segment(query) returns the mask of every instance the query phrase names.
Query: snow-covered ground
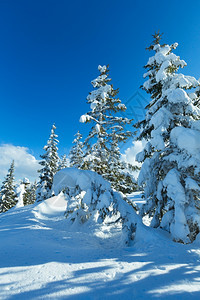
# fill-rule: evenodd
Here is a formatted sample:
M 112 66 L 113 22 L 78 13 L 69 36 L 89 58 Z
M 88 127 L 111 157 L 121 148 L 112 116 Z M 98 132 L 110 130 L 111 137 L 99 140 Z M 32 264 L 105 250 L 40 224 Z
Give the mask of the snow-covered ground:
M 58 196 L 48 199 L 42 203 L 28 206 L 24 208 L 13 209 L 0 215 L 0 299 L 104 299 L 196 299 L 200 299 L 200 240 L 190 245 L 184 245 L 172 242 L 168 235 L 158 230 L 150 229 L 138 229 L 135 240 L 132 246 L 126 248 L 121 245 L 119 237 L 120 232 L 111 232 L 105 228 L 100 232 L 90 224 L 84 224 L 82 228 L 68 224 L 63 214 L 66 208 L 66 202 L 63 197 Z M 131 196 L 139 204 L 139 193 Z
M 129 195 L 128 194 L 128 199 L 132 202 L 133 202 L 138 206 L 136 207 L 141 208 L 141 206 L 146 202 L 143 198 L 142 200 L 141 194 L 142 196 L 142 192 L 135 192 L 133 193 Z

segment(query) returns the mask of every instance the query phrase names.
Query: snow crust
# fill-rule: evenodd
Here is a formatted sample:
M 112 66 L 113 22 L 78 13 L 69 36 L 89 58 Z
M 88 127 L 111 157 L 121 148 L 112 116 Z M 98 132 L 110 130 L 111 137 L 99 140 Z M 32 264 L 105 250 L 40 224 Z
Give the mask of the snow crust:
M 59 216 L 59 213 L 63 219 L 63 215 L 66 210 L 67 206 L 67 202 L 63 193 L 62 192 L 57 196 L 55 196 L 48 199 L 42 202 L 35 207 L 34 210 L 33 209 L 35 215 L 40 219 L 52 218 L 54 216 Z
M 134 244 L 130 248 L 125 248 L 119 242 L 119 232 L 110 232 L 106 226 L 100 230 L 92 225 L 83 227 L 69 226 L 65 217 L 66 200 L 59 196 L 55 196 L 41 203 L 9 211 L 0 215 L 0 286 L 0 299 L 4 300 L 11 299 L 21 300 L 34 299 L 93 299 L 100 300 L 104 299 L 113 300 L 152 299 L 195 300 L 200 298 L 199 274 L 200 270 L 199 262 L 200 258 L 200 237 L 191 245 L 184 245 L 172 242 L 168 235 L 158 230 L 139 226 L 136 235 Z M 136 198 L 139 205 L 139 194 L 132 194 L 133 201 Z

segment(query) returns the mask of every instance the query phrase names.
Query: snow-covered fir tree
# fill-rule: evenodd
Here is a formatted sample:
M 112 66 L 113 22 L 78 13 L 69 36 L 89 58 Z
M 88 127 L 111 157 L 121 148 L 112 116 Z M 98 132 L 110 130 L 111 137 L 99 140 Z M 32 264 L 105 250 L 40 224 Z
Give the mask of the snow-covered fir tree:
M 15 191 L 14 174 L 14 162 L 13 160 L 6 176 L 4 181 L 3 181 L 0 193 L 0 213 L 3 212 L 5 212 L 16 205 L 17 201 L 17 196 Z
M 36 182 L 32 184 L 30 183 L 27 185 L 25 185 L 25 191 L 23 196 L 23 200 L 24 206 L 32 204 L 36 201 L 36 190 L 37 186 Z
M 30 185 L 30 182 L 28 178 L 25 178 L 17 185 L 16 190 L 17 198 L 17 202 L 16 207 L 23 207 L 24 205 L 24 196 L 26 189 L 27 186 Z
M 74 144 L 70 151 L 69 157 L 70 159 L 70 167 L 72 167 L 81 168 L 83 164 L 83 158 L 84 154 L 83 149 L 82 136 L 79 131 L 75 134 L 75 140 L 74 138 L 73 144 Z
M 56 173 L 58 169 L 59 162 L 57 143 L 58 145 L 57 135 L 55 134 L 55 130 L 56 128 L 54 124 L 52 127 L 50 136 L 46 146 L 44 146 L 45 154 L 41 155 L 42 160 L 39 162 L 42 167 L 43 168 L 38 171 L 40 173 L 37 191 L 36 193 L 37 195 L 37 201 L 41 201 L 46 199 L 52 196 L 52 192 L 51 190 L 53 179 L 53 177 Z
M 126 110 L 126 106 L 122 104 L 120 99 L 116 97 L 119 91 L 113 88 L 112 84 L 109 84 L 111 80 L 108 76 L 109 69 L 106 65 L 97 67 L 101 74 L 91 82 L 94 88 L 94 90 L 88 95 L 87 100 L 90 105 L 91 111 L 80 117 L 80 122 L 84 123 L 91 122 L 92 126 L 88 136 L 84 142 L 85 149 L 83 169 L 93 170 L 107 179 L 111 178 L 110 174 L 112 173 L 110 164 L 112 159 L 116 162 L 112 162 L 113 168 L 116 163 L 117 159 L 120 166 L 120 155 L 117 153 L 113 153 L 112 145 L 113 139 L 116 146 L 116 152 L 119 152 L 118 147 L 121 142 L 124 142 L 133 134 L 125 129 L 126 125 L 131 123 L 132 120 L 119 116 L 119 113 Z M 117 182 L 119 178 L 119 174 L 114 175 L 116 170 L 113 170 L 112 184 L 117 187 Z
M 69 165 L 68 160 L 66 154 L 65 154 L 63 155 L 62 155 L 59 162 L 58 171 L 62 169 L 67 168 Z
M 150 57 L 146 66 L 147 72 L 143 78 L 148 78 L 142 86 L 151 96 L 151 101 L 148 107 L 145 120 L 136 125 L 142 128 L 140 139 L 145 138 L 147 143 L 143 151 L 137 155 L 137 160 L 143 163 L 139 177 L 139 184 L 144 187 L 145 198 L 147 201 L 142 210 L 142 215 L 149 214 L 152 218 L 151 226 L 156 227 L 160 227 L 170 232 L 174 240 L 185 243 L 193 241 L 199 232 L 200 226 L 200 127 L 200 109 L 194 104 L 198 103 L 198 94 L 188 90 L 199 86 L 199 82 L 193 77 L 184 75 L 177 72 L 180 68 L 186 67 L 186 63 L 173 53 L 173 50 L 177 48 L 178 44 L 166 45 L 160 45 L 160 34 L 155 34 L 153 43 L 148 49 L 154 51 L 154 55 Z
M 137 185 L 132 175 L 130 174 L 137 168 L 121 160 L 121 155 L 120 150 L 118 144 L 118 139 L 113 129 L 113 134 L 112 134 L 110 151 L 108 161 L 109 168 L 105 177 L 111 184 L 111 186 L 115 189 L 124 193 L 124 194 L 133 192 L 137 187 Z

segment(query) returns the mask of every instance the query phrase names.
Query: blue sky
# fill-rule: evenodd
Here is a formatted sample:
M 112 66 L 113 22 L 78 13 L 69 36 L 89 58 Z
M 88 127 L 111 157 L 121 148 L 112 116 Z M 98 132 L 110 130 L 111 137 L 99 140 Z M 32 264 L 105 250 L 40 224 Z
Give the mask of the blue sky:
M 179 46 L 176 51 L 188 64 L 183 72 L 200 78 L 200 62 L 199 58 L 200 48 L 200 1 L 194 1 L 132 1 L 106 0 L 96 1 L 28 0 L 0 0 L 0 95 L 1 99 L 0 136 L 0 144 L 10 144 L 27 148 L 38 159 L 49 135 L 51 125 L 55 122 L 60 142 L 60 152 L 62 153 L 69 150 L 74 134 L 79 130 L 84 133 L 87 125 L 79 123 L 79 117 L 89 109 L 86 98 L 92 88 L 90 81 L 98 75 L 97 65 L 102 64 L 110 64 L 110 75 L 115 88 L 121 89 L 119 95 L 124 103 L 138 90 L 143 81 L 142 76 L 144 72 L 143 66 L 146 62 L 150 53 L 144 49 L 150 44 L 152 39 L 151 35 L 158 29 L 164 33 L 163 41 L 167 43 L 179 42 Z

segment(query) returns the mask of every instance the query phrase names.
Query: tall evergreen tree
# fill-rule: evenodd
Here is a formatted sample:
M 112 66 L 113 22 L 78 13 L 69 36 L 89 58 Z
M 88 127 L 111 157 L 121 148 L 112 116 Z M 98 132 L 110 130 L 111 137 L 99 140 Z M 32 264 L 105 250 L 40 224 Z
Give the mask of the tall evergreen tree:
M 60 160 L 59 163 L 58 170 L 60 170 L 68 167 L 69 164 L 67 158 L 66 154 L 62 155 Z
M 72 167 L 81 168 L 83 164 L 83 154 L 84 156 L 83 149 L 83 144 L 81 140 L 82 140 L 82 136 L 79 131 L 75 134 L 75 140 L 74 138 L 73 144 L 74 144 L 70 151 L 69 157 L 70 159 L 70 167 Z
M 28 178 L 24 178 L 24 179 L 20 181 L 21 182 L 17 185 L 16 189 L 17 197 L 17 202 L 16 207 L 23 207 L 24 205 L 24 196 L 27 186 L 31 185 L 30 184 L 30 182 Z
M 15 192 L 14 175 L 14 162 L 13 160 L 4 181 L 3 182 L 0 193 L 0 213 L 3 212 L 5 212 L 16 205 L 17 201 L 17 196 Z
M 28 183 L 30 184 L 25 185 L 25 191 L 23 195 L 23 200 L 24 206 L 32 204 L 36 201 L 36 189 L 37 187 L 36 182 L 32 184 Z
M 42 160 L 39 162 L 42 167 L 43 168 L 38 171 L 40 173 L 38 186 L 37 191 L 37 201 L 41 201 L 46 199 L 52 196 L 52 194 L 51 190 L 53 181 L 53 177 L 56 173 L 58 169 L 59 159 L 57 151 L 58 150 L 57 145 L 58 144 L 57 135 L 55 134 L 55 130 L 56 128 L 54 124 L 52 127 L 50 136 L 46 146 L 44 146 L 45 154 L 41 155 Z
M 136 170 L 137 167 L 131 166 L 133 165 L 128 164 L 121 160 L 121 155 L 120 150 L 118 144 L 118 139 L 113 129 L 113 132 L 111 142 L 110 151 L 108 160 L 108 164 L 109 168 L 107 172 L 104 177 L 110 182 L 112 187 L 119 191 L 123 192 L 124 194 L 134 192 L 132 191 L 136 190 L 137 186 L 136 182 L 131 174 L 132 172 Z
M 117 149 L 113 154 L 112 143 L 114 142 L 118 150 L 119 143 L 127 141 L 125 140 L 133 134 L 125 129 L 126 125 L 131 123 L 132 120 L 118 116 L 118 113 L 126 110 L 126 106 L 122 104 L 120 99 L 116 97 L 119 91 L 114 89 L 112 84 L 108 84 L 111 80 L 108 76 L 109 71 L 108 66 L 99 66 L 100 75 L 94 80 L 92 82 L 94 89 L 88 96 L 87 100 L 90 105 L 91 111 L 81 117 L 80 121 L 84 123 L 91 122 L 92 126 L 88 136 L 85 140 L 84 145 L 86 149 L 84 157 L 84 163 L 82 168 L 85 169 L 93 170 L 107 179 L 111 178 L 110 173 L 110 165 L 112 157 L 115 161 L 112 165 L 116 164 L 117 159 L 120 166 L 120 155 L 117 153 Z M 117 174 L 116 177 L 113 177 L 113 181 L 117 182 L 119 178 Z M 115 171 L 113 169 L 113 175 Z
M 143 151 L 137 155 L 137 160 L 143 163 L 139 177 L 139 184 L 143 186 L 145 195 L 147 202 L 142 210 L 142 215 L 147 214 L 153 217 L 151 224 L 154 227 L 160 227 L 170 232 L 175 241 L 186 243 L 194 240 L 199 231 L 200 225 L 199 203 L 200 195 L 200 160 L 196 153 L 198 146 L 194 139 L 200 140 L 200 128 L 199 124 L 200 116 L 200 109 L 194 104 L 198 102 L 198 95 L 187 91 L 200 85 L 199 82 L 193 77 L 176 72 L 187 64 L 176 55 L 172 51 L 178 47 L 177 43 L 170 45 L 160 44 L 160 34 L 155 34 L 153 43 L 148 49 L 154 52 L 154 56 L 150 57 L 146 66 L 147 72 L 143 78 L 148 78 L 142 86 L 151 96 L 151 101 L 147 108 L 146 118 L 136 126 L 143 128 L 139 139 L 145 138 L 147 143 Z

